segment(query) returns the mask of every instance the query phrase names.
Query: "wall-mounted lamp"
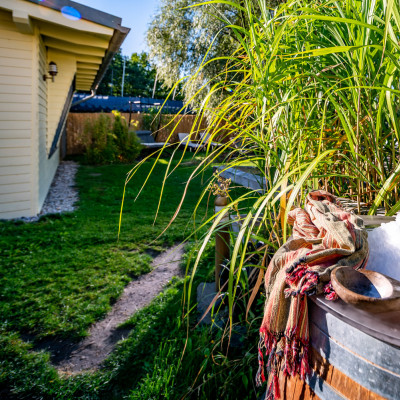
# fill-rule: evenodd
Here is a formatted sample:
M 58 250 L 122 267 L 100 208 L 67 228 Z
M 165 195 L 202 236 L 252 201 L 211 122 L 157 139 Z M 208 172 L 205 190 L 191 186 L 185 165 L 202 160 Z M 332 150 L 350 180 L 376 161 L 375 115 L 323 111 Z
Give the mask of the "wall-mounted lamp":
M 58 71 L 56 63 L 52 62 L 50 62 L 48 68 L 48 72 L 50 76 L 48 76 L 45 74 L 44 73 L 43 78 L 46 82 L 47 79 L 51 79 L 53 83 L 54 81 L 54 77 L 57 75 Z

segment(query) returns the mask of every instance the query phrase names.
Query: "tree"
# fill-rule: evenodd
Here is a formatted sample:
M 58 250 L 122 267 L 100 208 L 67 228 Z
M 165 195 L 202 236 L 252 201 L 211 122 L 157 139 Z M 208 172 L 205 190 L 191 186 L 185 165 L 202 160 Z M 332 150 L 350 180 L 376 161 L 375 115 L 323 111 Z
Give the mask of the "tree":
M 239 46 L 237 38 L 233 35 L 232 30 L 227 28 L 226 19 L 233 25 L 246 26 L 246 14 L 228 4 L 206 4 L 199 6 L 193 6 L 206 0 L 161 0 L 161 6 L 159 12 L 155 16 L 147 32 L 147 41 L 149 48 L 149 58 L 156 66 L 159 77 L 169 86 L 173 86 L 182 76 L 194 76 L 204 58 L 210 60 L 220 57 L 232 55 Z M 185 97 L 188 101 L 198 89 L 210 81 L 224 69 L 226 60 L 215 60 L 202 68 L 201 73 L 192 80 L 190 85 L 185 88 Z M 252 7 L 258 8 L 258 1 L 250 0 Z M 245 0 L 231 0 L 240 5 L 244 5 Z
M 123 69 L 124 60 L 125 62 L 124 96 L 131 96 L 152 97 L 153 89 L 157 73 L 150 63 L 147 53 L 143 52 L 139 54 L 134 52 L 130 58 L 118 52 L 115 56 L 106 74 L 101 83 L 97 92 L 100 95 L 106 95 L 121 96 Z M 165 85 L 163 80 L 158 79 L 154 98 L 166 98 L 171 89 Z M 176 100 L 183 98 L 178 94 L 175 98 Z

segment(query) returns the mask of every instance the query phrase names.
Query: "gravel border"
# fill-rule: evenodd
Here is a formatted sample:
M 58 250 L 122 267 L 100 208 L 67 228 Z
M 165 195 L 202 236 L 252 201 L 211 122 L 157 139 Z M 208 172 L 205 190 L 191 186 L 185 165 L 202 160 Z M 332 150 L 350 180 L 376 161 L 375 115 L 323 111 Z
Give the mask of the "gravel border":
M 20 219 L 26 222 L 34 222 L 38 221 L 40 217 L 49 214 L 54 214 L 66 212 L 71 212 L 76 209 L 75 205 L 79 198 L 77 189 L 75 187 L 75 179 L 79 166 L 79 164 L 73 161 L 62 161 L 59 165 L 48 193 L 41 210 L 40 213 L 32 217 L 24 217 Z

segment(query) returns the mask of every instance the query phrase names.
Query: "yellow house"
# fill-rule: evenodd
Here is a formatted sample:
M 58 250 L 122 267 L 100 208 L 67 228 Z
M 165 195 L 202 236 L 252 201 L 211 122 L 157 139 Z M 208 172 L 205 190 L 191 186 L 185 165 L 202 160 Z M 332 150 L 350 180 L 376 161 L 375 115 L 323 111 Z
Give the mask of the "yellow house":
M 59 163 L 59 144 L 74 91 L 90 91 L 94 94 L 109 64 L 130 30 L 122 26 L 120 18 L 68 0 L 0 0 L 0 219 L 34 216 L 40 211 Z

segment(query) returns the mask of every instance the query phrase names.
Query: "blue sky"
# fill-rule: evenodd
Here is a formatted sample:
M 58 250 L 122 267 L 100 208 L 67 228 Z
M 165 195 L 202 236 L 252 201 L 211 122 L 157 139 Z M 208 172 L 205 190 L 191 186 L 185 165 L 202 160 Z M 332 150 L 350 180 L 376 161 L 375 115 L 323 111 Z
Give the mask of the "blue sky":
M 160 2 L 159 0 L 74 0 L 77 2 L 117 16 L 122 18 L 122 25 L 131 28 L 131 31 L 121 46 L 123 55 L 127 55 L 129 56 L 134 52 L 146 51 L 145 37 L 145 33 L 151 20 L 151 16 L 156 12 Z

